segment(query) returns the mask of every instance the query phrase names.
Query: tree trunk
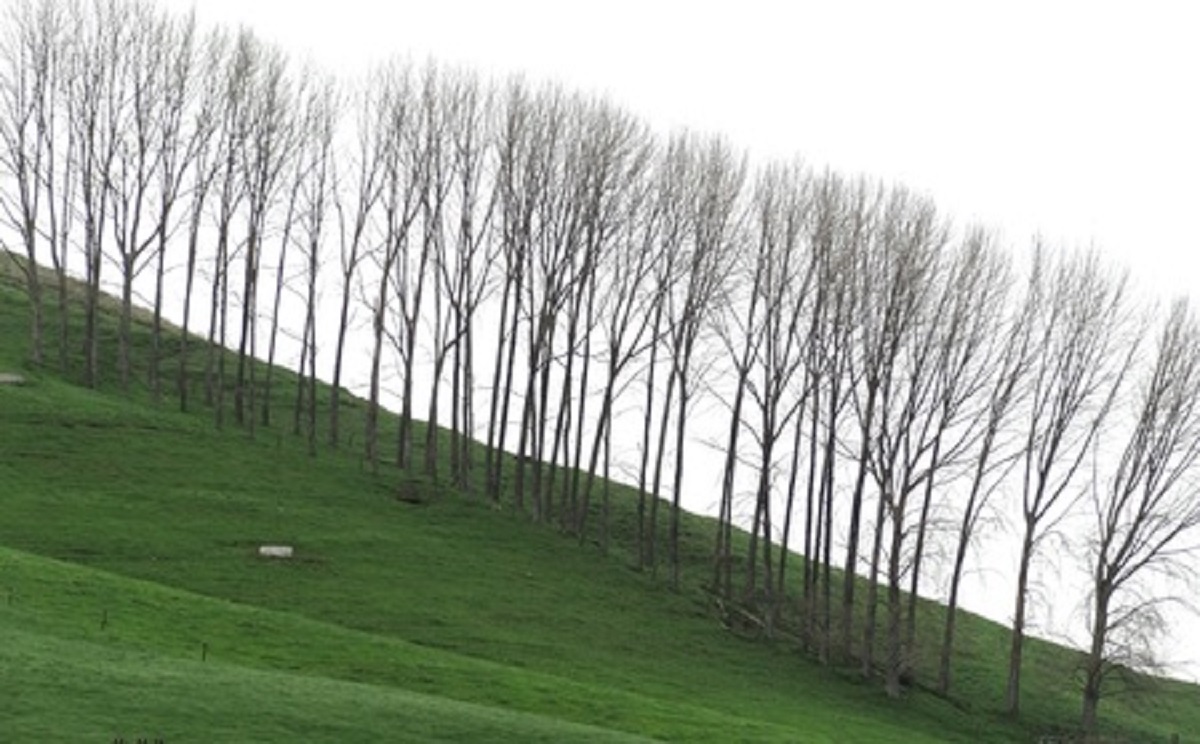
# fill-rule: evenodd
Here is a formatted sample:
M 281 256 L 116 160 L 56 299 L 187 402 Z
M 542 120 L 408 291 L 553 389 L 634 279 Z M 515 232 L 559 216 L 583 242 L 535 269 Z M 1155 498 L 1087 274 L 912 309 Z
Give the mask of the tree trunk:
M 213 275 L 211 286 L 210 308 L 207 339 L 207 352 L 205 364 L 205 404 L 213 408 L 217 402 L 217 389 L 219 385 L 216 379 L 218 357 L 223 357 L 223 349 L 217 345 L 219 330 L 224 326 L 222 305 L 225 294 L 224 288 L 228 266 L 228 236 L 224 231 L 218 237 L 216 254 L 214 258 Z M 223 346 L 224 333 L 220 332 L 220 341 Z
M 968 542 L 964 540 L 960 540 L 956 551 L 950 586 L 949 596 L 946 607 L 946 614 L 939 663 L 939 669 L 938 692 L 944 696 L 949 694 L 952 682 L 952 658 L 955 638 L 959 592 Z
M 865 421 L 861 427 L 862 439 L 859 455 L 858 472 L 852 498 L 850 519 L 843 579 L 841 637 L 839 651 L 842 661 L 848 661 L 852 656 L 854 597 L 857 574 L 858 552 L 862 509 L 867 473 L 870 442 L 870 426 L 873 420 L 875 402 L 876 388 L 872 387 L 868 392 Z
M 118 338 L 119 356 L 118 360 L 120 384 L 123 393 L 128 394 L 130 389 L 131 359 L 132 289 L 134 268 L 132 255 L 126 255 L 122 262 L 122 288 Z
M 42 286 L 36 251 L 36 229 L 31 218 L 22 220 L 23 236 L 26 249 L 26 264 L 24 271 L 30 310 L 30 362 L 35 367 L 41 367 L 44 360 L 44 318 L 42 298 Z
M 462 421 L 462 354 L 461 344 L 455 343 L 451 365 L 451 392 L 450 396 L 451 408 L 449 439 L 451 478 L 455 487 L 461 491 L 466 491 L 463 466 L 461 456 L 463 451 L 460 442 L 464 437 Z M 460 342 L 463 338 L 462 319 L 459 303 L 455 303 L 452 311 L 455 336 Z
M 102 261 L 102 250 L 99 236 L 94 234 L 88 257 L 85 321 L 85 382 L 88 387 L 94 389 L 99 386 L 99 312 L 100 280 Z M 94 226 L 90 229 L 99 229 Z
M 742 410 L 745 396 L 747 377 L 744 364 L 739 370 L 731 414 L 730 426 L 725 451 L 725 459 L 722 478 L 722 486 L 713 563 L 714 568 L 713 581 L 713 589 L 727 602 L 731 601 L 733 592 L 731 579 L 732 549 L 731 543 L 734 484 L 736 473 L 738 440 L 740 435 Z M 749 357 L 747 352 L 742 359 Z M 747 348 L 750 343 L 747 338 Z
M 820 387 L 815 374 L 809 376 L 813 398 L 810 418 L 809 457 L 805 498 L 804 542 L 803 547 L 804 562 L 802 580 L 803 625 L 805 629 L 803 641 L 807 648 L 811 648 L 816 629 L 816 592 L 819 576 L 821 541 L 821 508 L 818 466 L 819 442 L 819 424 L 821 408 Z M 802 434 L 805 421 L 804 408 L 797 408 L 792 459 L 792 472 L 789 483 L 789 504 L 793 501 L 797 474 L 800 468 L 800 454 L 802 450 Z M 781 566 L 781 589 L 783 571 Z
M 273 372 L 274 372 L 279 324 L 279 314 L 284 284 L 284 274 L 288 249 L 290 229 L 292 221 L 291 206 L 284 227 L 276 276 L 275 292 L 272 304 L 272 318 L 268 342 L 268 356 L 264 382 L 263 399 L 261 409 L 261 425 L 268 428 L 271 424 L 271 404 Z
M 513 389 L 517 348 L 519 343 L 518 331 L 522 306 L 520 288 L 522 274 L 519 271 L 514 288 L 514 305 L 510 319 L 507 356 L 504 360 L 504 383 L 499 420 L 493 422 L 498 429 L 497 445 L 494 451 L 494 471 L 492 476 L 493 500 L 499 502 L 502 485 L 503 459 L 508 430 L 508 426 Z M 517 492 L 516 499 L 523 499 L 523 493 Z M 519 459 L 515 466 L 519 469 L 523 466 Z M 518 503 L 518 510 L 522 507 Z M 493 410 L 493 420 L 495 415 Z
M 607 379 L 602 395 L 601 406 L 588 464 L 587 475 L 582 491 L 575 528 L 581 544 L 585 541 L 590 505 L 602 448 L 607 458 L 607 447 L 610 441 L 611 415 L 617 373 L 610 355 Z
M 532 372 L 526 382 L 526 388 L 520 423 L 513 484 L 514 505 L 517 512 L 524 512 L 526 489 L 525 485 L 526 467 L 535 456 L 532 452 L 530 442 L 533 426 L 532 421 L 536 414 L 535 378 Z
M 1033 525 L 1027 522 L 1023 542 L 1020 560 L 1016 600 L 1011 637 L 1009 667 L 1006 690 L 1006 713 L 1015 719 L 1019 714 L 1021 671 L 1029 571 L 1033 547 Z
M 1081 728 L 1089 740 L 1096 734 L 1098 721 L 1098 709 L 1101 698 L 1108 624 L 1109 604 L 1111 590 L 1106 581 L 1102 579 L 1097 582 L 1093 621 L 1092 640 L 1084 668 L 1084 684 L 1082 700 Z
M 194 214 L 189 230 L 188 241 L 188 250 L 181 332 L 179 342 L 179 356 L 177 370 L 177 387 L 181 412 L 188 412 L 190 385 L 190 371 L 188 367 L 189 335 L 191 306 L 198 248 L 198 215 Z
M 586 420 L 591 364 L 591 354 L 593 303 L 595 288 L 594 281 L 589 285 L 589 295 L 586 309 L 589 327 L 584 331 L 584 346 L 581 360 L 582 368 L 579 375 L 578 396 L 579 401 L 575 424 L 575 449 L 570 475 L 570 510 L 572 515 L 570 523 L 572 527 L 583 519 L 580 507 L 580 494 L 581 472 L 583 452 L 585 448 L 584 427 Z
M 833 604 L 832 597 L 833 504 L 835 481 L 835 467 L 837 452 L 836 424 L 840 405 L 840 383 L 836 369 L 831 377 L 831 385 L 829 393 L 827 435 L 823 448 L 821 478 L 819 499 L 820 525 L 818 529 L 822 532 L 820 568 L 822 574 L 820 582 L 820 634 L 818 655 L 824 664 L 830 662 L 833 630 L 832 623 Z
M 221 429 L 224 423 L 225 407 L 225 389 L 227 354 L 226 343 L 227 339 L 228 307 L 229 284 L 228 279 L 228 265 L 226 262 L 221 270 L 220 295 L 218 314 L 218 328 L 217 345 L 210 344 L 211 352 L 216 354 L 216 362 L 215 419 L 217 428 Z
M 661 489 L 661 479 L 668 438 L 670 414 L 672 406 L 676 379 L 675 374 L 670 373 L 661 417 L 655 463 L 648 524 L 644 527 L 646 536 L 645 541 L 646 552 L 645 563 L 649 565 L 653 576 L 657 574 L 657 520 Z
M 500 493 L 500 473 L 502 457 L 497 444 L 498 432 L 503 426 L 499 413 L 499 409 L 502 389 L 500 385 L 504 366 L 504 358 L 509 336 L 504 332 L 511 292 L 512 280 L 506 279 L 502 295 L 498 326 L 500 330 L 493 368 L 487 439 L 485 450 L 485 488 L 489 498 L 495 503 L 499 503 Z
M 901 577 L 901 546 L 904 534 L 903 527 L 903 502 L 897 512 L 892 514 L 892 544 L 888 564 L 888 653 L 885 683 L 887 695 L 894 699 L 900 697 L 902 681 L 908 670 L 908 647 L 903 644 L 901 635 L 902 617 L 902 601 L 900 589 Z
M 936 471 L 940 464 L 942 435 L 940 431 L 935 439 L 930 460 L 930 468 L 925 485 L 917 530 L 907 603 L 907 612 L 905 620 L 905 646 L 911 654 L 916 647 L 916 636 L 920 573 L 925 547 L 929 516 L 936 478 Z
M 253 375 L 253 348 L 257 323 L 257 281 L 259 266 L 258 256 L 260 249 L 258 231 L 255 225 L 251 225 L 247 239 L 243 282 L 241 331 L 239 340 L 238 357 L 235 385 L 234 406 L 235 422 L 246 427 L 252 437 L 254 432 Z
M 59 322 L 58 327 L 58 347 L 60 372 L 65 376 L 70 370 L 69 333 L 70 327 L 70 313 L 68 273 L 67 268 L 68 245 L 64 235 L 62 258 L 57 273 Z
M 786 572 L 789 556 L 790 534 L 797 487 L 797 475 L 802 441 L 803 411 L 807 402 L 807 395 L 803 394 L 794 412 L 796 419 L 791 458 L 791 474 L 789 475 L 782 530 L 775 590 L 777 619 L 786 597 Z M 809 571 L 808 567 L 811 561 L 809 534 L 811 530 L 812 518 L 811 510 L 812 502 L 810 495 L 805 517 L 805 561 L 803 583 L 807 586 Z M 806 587 L 804 600 L 806 604 L 810 595 Z M 812 481 L 812 463 L 808 480 Z
M 342 377 L 346 335 L 348 330 L 350 301 L 352 292 L 353 270 L 358 257 L 352 255 L 350 262 L 351 269 L 343 272 L 343 288 L 334 361 L 333 376 L 330 388 L 329 433 L 329 445 L 336 450 L 340 444 L 340 410 Z M 381 281 L 387 281 L 387 277 L 383 277 Z
M 148 362 L 148 379 L 153 401 L 157 404 L 161 403 L 162 389 L 160 376 L 161 358 L 162 314 L 165 276 L 165 261 L 168 211 L 164 210 L 156 254 L 155 287 L 150 355 Z
M 27 289 L 30 308 L 30 362 L 35 368 L 39 368 L 43 365 L 44 355 L 43 351 L 44 343 L 43 336 L 44 320 L 41 285 L 38 266 L 31 248 L 28 255 L 27 278 Z
M 861 654 L 861 672 L 864 679 L 870 679 L 874 673 L 874 659 L 877 619 L 878 589 L 883 536 L 887 511 L 887 499 L 881 490 L 876 515 L 874 536 L 873 536 L 867 596 L 864 611 L 865 616 L 863 638 L 863 646 Z
M 387 290 L 389 283 L 387 276 L 390 266 L 385 266 L 379 289 L 379 295 L 373 317 L 373 339 L 370 372 L 369 394 L 365 416 L 365 446 L 366 456 L 372 475 L 378 472 L 379 458 L 378 435 L 379 402 L 381 378 L 381 366 L 387 296 Z
M 680 372 L 678 414 L 675 440 L 676 458 L 673 487 L 673 494 L 669 538 L 671 571 L 670 588 L 677 593 L 681 587 L 680 531 L 682 482 L 685 459 L 685 431 L 688 397 L 686 382 L 687 369 Z
M 439 404 L 439 395 L 440 383 L 444 370 L 446 355 L 444 348 L 437 351 L 435 360 L 430 393 L 430 402 L 426 427 L 426 435 L 424 459 L 424 474 L 435 481 L 439 475 L 439 465 L 438 461 L 440 449 Z
M 540 352 L 540 381 L 537 386 L 538 394 L 530 424 L 533 428 L 531 470 L 531 493 L 533 497 L 534 521 L 548 520 L 551 516 L 551 502 L 545 489 L 544 471 L 547 464 L 545 453 L 547 438 L 549 399 L 551 387 L 551 362 L 554 346 L 554 325 L 549 325 L 550 330 L 546 337 Z M 531 380 L 537 378 L 531 366 Z M 543 319 L 542 324 L 552 323 L 550 319 Z M 532 385 L 529 392 L 533 393 Z

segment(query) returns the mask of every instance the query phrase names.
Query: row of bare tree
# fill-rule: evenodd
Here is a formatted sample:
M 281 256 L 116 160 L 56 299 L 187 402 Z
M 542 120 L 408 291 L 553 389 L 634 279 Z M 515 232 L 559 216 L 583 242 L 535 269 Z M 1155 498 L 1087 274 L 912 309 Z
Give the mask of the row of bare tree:
M 248 32 L 198 31 L 194 22 L 130 0 L 15 0 L 6 6 L 0 65 L 0 241 L 26 258 L 32 365 L 56 364 L 94 387 L 104 380 L 100 303 L 107 288 L 121 296 L 114 375 L 126 391 L 140 368 L 155 401 L 170 393 L 186 411 L 199 388 L 217 426 L 276 427 L 277 361 L 297 371 L 290 426 L 312 449 L 343 446 L 346 376 L 358 369 L 367 380 L 362 456 L 374 471 L 385 462 L 475 491 L 608 548 L 613 468 L 636 482 L 635 561 L 645 570 L 667 566 L 671 587 L 681 586 L 683 493 L 698 404 L 716 401 L 727 416 L 710 589 L 720 602 L 775 632 L 788 629 L 824 662 L 857 663 L 896 696 L 915 671 L 920 592 L 947 596 L 936 686 L 950 693 L 960 587 L 984 526 L 1006 515 L 1020 540 L 1006 708 L 1018 713 L 1031 568 L 1063 524 L 1084 525 L 1072 546 L 1090 569 L 1090 645 L 1084 666 L 1083 727 L 1093 730 L 1104 677 L 1132 663 L 1159 609 L 1163 576 L 1186 570 L 1200 503 L 1193 495 L 1200 452 L 1200 327 L 1184 303 L 1149 309 L 1093 254 L 1061 254 L 1038 246 L 1022 265 L 983 229 L 955 230 L 929 200 L 904 189 L 785 163 L 755 167 L 723 140 L 680 133 L 665 139 L 608 102 L 515 81 L 495 86 L 463 71 L 389 63 L 354 85 L 296 65 Z M 394 447 L 385 455 L 380 413 L 385 401 L 400 411 Z M 149 344 L 134 346 L 135 300 L 149 307 Z M 927 566 L 937 549 L 953 557 L 947 578 L 932 587 Z M 83 346 L 83 370 L 71 370 L 74 343 Z M 319 375 L 333 383 L 322 410 Z M 75 297 L 70 277 L 83 279 L 84 298 Z M 426 404 L 422 442 L 414 422 Z M 164 334 L 167 316 L 181 332 Z

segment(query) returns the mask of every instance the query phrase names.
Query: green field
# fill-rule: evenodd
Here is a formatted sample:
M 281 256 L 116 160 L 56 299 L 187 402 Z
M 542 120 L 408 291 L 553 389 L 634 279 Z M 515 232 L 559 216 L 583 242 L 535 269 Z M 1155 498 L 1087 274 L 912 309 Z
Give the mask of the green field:
M 144 392 L 88 391 L 51 371 L 26 369 L 27 303 L 18 284 L 0 275 L 0 370 L 23 374 L 26 385 L 0 385 L 0 742 L 106 742 L 153 737 L 169 742 L 592 741 L 979 742 L 1037 741 L 1040 734 L 1074 727 L 1079 697 L 1072 652 L 1036 641 L 1027 653 L 1024 718 L 1014 723 L 1000 716 L 1007 646 L 1006 629 L 964 614 L 955 697 L 946 701 L 917 686 L 897 702 L 850 670 L 822 667 L 785 642 L 740 636 L 725 630 L 700 587 L 712 528 L 702 517 L 688 519 L 684 591 L 669 593 L 663 580 L 630 569 L 629 494 L 618 490 L 610 554 L 484 501 L 418 480 L 420 504 L 394 498 L 401 475 L 387 468 L 377 477 L 363 471 L 357 451 L 322 452 L 313 459 L 290 434 L 262 429 L 252 441 L 240 429 L 215 430 L 208 411 L 178 414 L 169 401 L 155 407 Z M 1105 700 L 1101 716 L 1114 741 L 1190 741 L 1200 734 L 1200 687 L 1149 680 L 1143 693 Z M 265 542 L 294 545 L 297 555 L 290 562 L 259 558 L 256 548 Z M 928 606 L 926 630 L 936 631 L 937 607 Z

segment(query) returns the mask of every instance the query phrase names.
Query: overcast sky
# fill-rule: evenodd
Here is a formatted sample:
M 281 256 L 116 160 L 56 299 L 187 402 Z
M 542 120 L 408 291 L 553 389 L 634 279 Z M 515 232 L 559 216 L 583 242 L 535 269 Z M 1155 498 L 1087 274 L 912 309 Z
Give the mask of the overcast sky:
M 959 223 L 977 221 L 995 227 L 1016 250 L 1026 248 L 1034 232 L 1067 247 L 1095 245 L 1158 297 L 1185 292 L 1200 302 L 1200 139 L 1200 7 L 1188 2 L 976 2 L 917 0 L 683 2 L 676 0 L 442 0 L 279 2 L 260 0 L 202 0 L 196 10 L 202 23 L 245 24 L 297 57 L 349 76 L 361 74 L 373 64 L 396 56 L 462 65 L 499 79 L 514 73 L 611 98 L 665 133 L 678 126 L 724 135 L 757 158 L 801 158 L 813 165 L 900 182 L 929 195 Z M 1002 565 L 976 587 L 968 605 L 1004 622 L 1012 601 Z M 1058 617 L 1040 630 L 1078 629 L 1077 607 L 1051 601 Z M 1195 644 L 1177 637 L 1168 655 L 1178 660 L 1197 655 Z M 186 11 L 190 0 L 168 0 L 164 6 Z
M 683 2 L 675 0 L 441 0 L 281 2 L 261 0 L 203 0 L 197 9 L 201 21 L 248 25 L 298 56 L 350 75 L 395 55 L 459 64 L 499 77 L 517 72 L 612 98 L 665 132 L 677 126 L 723 134 L 758 158 L 799 156 L 815 165 L 902 182 L 933 197 L 958 222 L 980 221 L 999 229 L 1013 246 L 1024 248 L 1035 231 L 1065 246 L 1096 245 L 1158 294 L 1193 293 L 1200 245 L 1193 219 L 1200 205 L 1200 8 L 1189 2 L 973 2 L 917 0 Z M 167 7 L 190 8 L 188 0 L 170 0 Z

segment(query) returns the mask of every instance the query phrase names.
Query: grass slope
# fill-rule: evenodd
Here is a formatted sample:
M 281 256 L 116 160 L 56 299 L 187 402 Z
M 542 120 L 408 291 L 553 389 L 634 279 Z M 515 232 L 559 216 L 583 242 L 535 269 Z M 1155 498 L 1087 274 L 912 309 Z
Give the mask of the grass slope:
M 292 437 L 265 430 L 253 441 L 237 430 L 216 431 L 207 413 L 185 415 L 107 390 L 87 391 L 49 373 L 25 370 L 29 385 L 0 387 L 0 688 L 0 740 L 101 740 L 157 735 L 169 741 L 620 741 L 624 740 L 865 742 L 1020 741 L 1074 721 L 1078 694 L 1070 679 L 1074 655 L 1048 644 L 1035 643 L 1029 654 L 1026 721 L 1015 725 L 996 714 L 1003 686 L 1004 629 L 964 615 L 958 694 L 949 702 L 915 688 L 905 701 L 890 701 L 849 674 L 816 666 L 784 645 L 738 638 L 721 629 L 697 587 L 711 526 L 699 518 L 687 520 L 690 585 L 680 594 L 667 593 L 654 578 L 628 570 L 628 557 L 616 548 L 608 558 L 510 512 L 429 485 L 422 505 L 395 500 L 396 473 L 369 476 L 354 455 L 323 452 L 313 460 Z M 1200 729 L 1200 696 L 1194 686 L 1161 683 L 1155 694 L 1106 701 L 1107 725 L 1137 740 L 1166 740 L 1171 733 Z M 20 369 L 26 332 L 24 297 L 0 276 L 0 371 Z M 260 560 L 254 550 L 266 541 L 295 544 L 298 558 L 288 563 Z M 613 546 L 627 545 L 628 501 L 618 493 Z

